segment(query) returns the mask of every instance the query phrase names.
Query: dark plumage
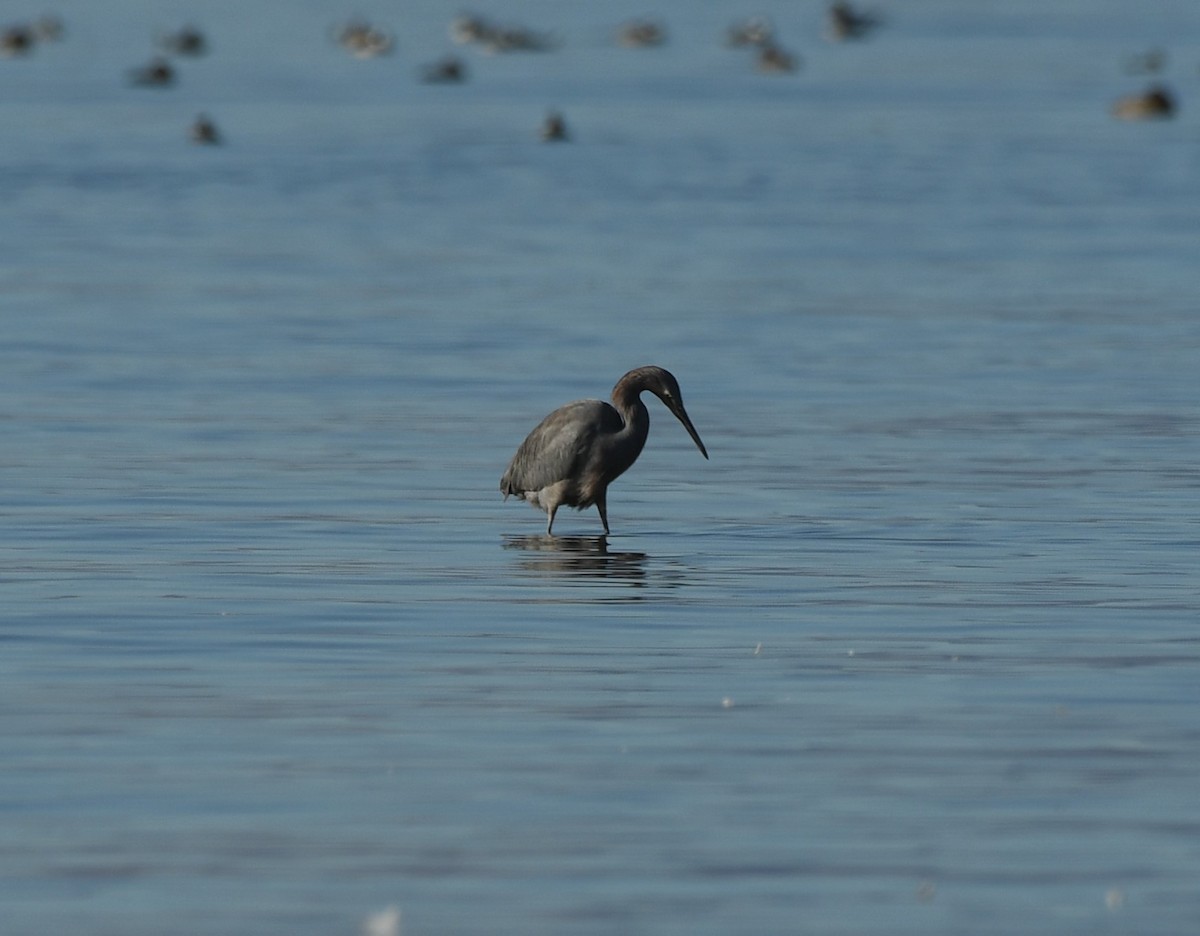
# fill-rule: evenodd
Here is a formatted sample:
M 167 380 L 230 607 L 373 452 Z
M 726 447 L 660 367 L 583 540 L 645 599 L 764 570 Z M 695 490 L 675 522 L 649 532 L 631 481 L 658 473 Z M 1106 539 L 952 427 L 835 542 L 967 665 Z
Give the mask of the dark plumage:
M 677 381 L 672 374 L 659 366 L 642 366 L 627 373 L 617 383 L 612 392 L 612 404 L 599 400 L 583 400 L 570 403 L 550 413 L 527 437 L 517 451 L 499 483 L 506 500 L 509 495 L 519 496 L 548 513 L 547 534 L 551 535 L 556 510 L 563 505 L 582 510 L 593 505 L 597 506 L 606 535 L 609 531 L 606 509 L 606 488 L 632 465 L 644 447 L 649 432 L 649 414 L 639 395 L 644 391 L 655 393 L 684 426 L 704 457 L 708 458 L 705 447 L 686 413 Z

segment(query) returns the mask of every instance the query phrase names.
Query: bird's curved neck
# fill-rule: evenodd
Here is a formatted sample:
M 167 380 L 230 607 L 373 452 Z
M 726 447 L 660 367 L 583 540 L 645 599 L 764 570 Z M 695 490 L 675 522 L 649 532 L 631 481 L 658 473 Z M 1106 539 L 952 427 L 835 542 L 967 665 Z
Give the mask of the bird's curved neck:
M 614 479 L 630 467 L 639 455 L 648 437 L 650 419 L 648 410 L 640 398 L 640 388 L 624 388 L 620 384 L 614 390 L 612 397 L 614 407 L 625 425 L 609 439 L 610 462 L 609 467 L 611 475 Z
M 649 412 L 640 397 L 643 388 L 622 382 L 613 388 L 612 401 L 615 408 L 622 418 L 625 424 L 623 433 L 637 434 L 639 430 L 644 434 L 649 424 Z

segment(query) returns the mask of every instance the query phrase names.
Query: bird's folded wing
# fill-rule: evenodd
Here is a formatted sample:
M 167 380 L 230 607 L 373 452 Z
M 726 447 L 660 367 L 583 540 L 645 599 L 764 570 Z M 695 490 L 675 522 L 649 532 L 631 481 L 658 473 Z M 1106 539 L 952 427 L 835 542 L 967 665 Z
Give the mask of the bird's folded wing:
M 621 418 L 609 404 L 598 400 L 582 400 L 564 406 L 549 414 L 527 437 L 513 458 L 501 482 L 501 489 L 506 493 L 518 494 L 528 491 L 537 491 L 561 481 L 579 478 L 595 445 L 596 437 L 602 433 L 619 431 L 623 425 Z

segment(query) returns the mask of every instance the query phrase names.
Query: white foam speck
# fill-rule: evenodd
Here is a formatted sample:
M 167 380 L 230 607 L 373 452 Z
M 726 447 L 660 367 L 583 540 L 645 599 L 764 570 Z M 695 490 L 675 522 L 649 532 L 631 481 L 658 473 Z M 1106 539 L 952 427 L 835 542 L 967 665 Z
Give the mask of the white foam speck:
M 367 916 L 362 925 L 362 936 L 400 936 L 401 912 L 396 906 L 390 906 L 385 909 Z

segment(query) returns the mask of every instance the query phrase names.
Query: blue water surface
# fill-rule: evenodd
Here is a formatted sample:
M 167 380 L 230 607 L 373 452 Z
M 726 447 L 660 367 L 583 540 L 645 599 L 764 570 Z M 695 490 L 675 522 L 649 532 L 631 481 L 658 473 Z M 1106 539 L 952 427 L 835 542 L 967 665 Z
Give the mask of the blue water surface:
M 356 934 L 390 906 L 411 934 L 1179 934 L 1199 920 L 1200 470 L 1198 466 L 1200 11 L 1187 2 L 879 3 L 884 25 L 864 43 L 826 43 L 820 5 L 659 3 L 670 41 L 659 49 L 618 48 L 613 31 L 645 8 L 514 1 L 479 13 L 555 34 L 554 52 L 494 55 L 452 43 L 446 29 L 459 7 L 430 1 L 357 10 L 396 35 L 394 55 L 360 62 L 329 38 L 354 11 L 317 3 L 81 3 L 62 3 L 63 40 L 3 61 L 0 241 L 0 525 L 0 908 L 4 934 Z M 610 537 L 594 512 L 560 512 L 553 541 L 528 506 L 501 502 L 496 482 L 523 435 L 555 405 L 606 394 L 622 372 L 648 362 L 673 370 L 711 461 L 653 399 L 648 448 L 609 494 Z M 131 88 L 125 75 L 154 55 L 154 36 L 193 22 L 211 39 L 207 57 L 180 60 L 173 88 Z M 760 12 L 804 66 L 792 75 L 757 74 L 751 51 L 723 46 L 727 26 Z M 1176 120 L 1131 125 L 1111 119 L 1109 105 L 1158 79 L 1183 101 Z M 422 85 L 419 67 L 453 51 L 469 68 L 462 86 Z M 186 131 L 200 111 L 219 125 L 223 146 L 193 146 Z M 562 110 L 573 139 L 546 146 L 537 131 L 547 110 Z M 1130 74 L 1130 60 L 1158 46 L 1168 53 L 1160 75 Z

